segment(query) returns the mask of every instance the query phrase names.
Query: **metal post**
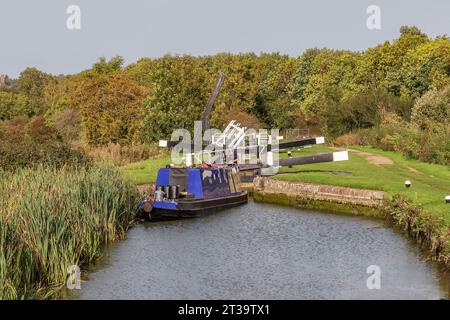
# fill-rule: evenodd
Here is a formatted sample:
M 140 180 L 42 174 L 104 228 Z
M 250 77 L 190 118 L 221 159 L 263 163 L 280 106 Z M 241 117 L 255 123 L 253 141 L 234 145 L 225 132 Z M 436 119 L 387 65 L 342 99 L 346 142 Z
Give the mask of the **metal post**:
M 226 137 L 224 137 L 223 144 L 223 163 L 226 163 L 227 159 L 226 150 L 227 145 L 226 142 Z
M 292 153 L 289 149 L 288 154 L 288 158 L 292 158 Z M 292 165 L 287 166 L 290 168 L 292 168 Z

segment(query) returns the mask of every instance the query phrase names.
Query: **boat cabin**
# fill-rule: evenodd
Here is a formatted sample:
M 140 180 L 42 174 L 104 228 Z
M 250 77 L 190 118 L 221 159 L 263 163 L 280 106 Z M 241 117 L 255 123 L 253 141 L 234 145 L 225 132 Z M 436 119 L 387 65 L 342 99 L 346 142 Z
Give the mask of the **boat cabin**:
M 155 187 L 155 191 L 160 190 L 164 191 L 164 200 L 173 200 L 183 198 L 210 199 L 229 196 L 240 191 L 237 179 L 238 179 L 231 168 L 176 168 L 171 167 L 159 169 Z

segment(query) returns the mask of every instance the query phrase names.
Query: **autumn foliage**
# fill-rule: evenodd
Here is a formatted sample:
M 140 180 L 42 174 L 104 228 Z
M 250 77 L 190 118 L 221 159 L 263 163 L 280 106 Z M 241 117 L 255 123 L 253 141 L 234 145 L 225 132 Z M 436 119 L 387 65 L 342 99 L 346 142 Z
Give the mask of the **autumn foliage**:
M 87 79 L 75 90 L 69 93 L 70 106 L 73 108 L 79 108 L 84 128 L 85 139 L 90 144 L 98 145 L 105 144 L 109 142 L 126 144 L 131 142 L 140 140 L 141 130 L 141 122 L 143 115 L 142 103 L 146 96 L 146 89 L 135 81 L 120 73 L 111 75 L 99 75 L 95 77 Z
M 223 129 L 229 120 L 236 119 L 245 126 L 285 129 L 308 126 L 310 132 L 324 134 L 330 142 L 342 136 L 338 141 L 351 141 L 348 135 L 358 136 L 358 141 L 384 148 L 400 151 L 408 156 L 431 162 L 450 164 L 450 147 L 445 142 L 450 141 L 448 92 L 450 87 L 450 39 L 446 36 L 430 38 L 416 27 L 402 27 L 398 38 L 360 52 L 314 48 L 307 50 L 297 58 L 277 53 L 259 55 L 251 53 L 234 54 L 222 53 L 211 56 L 168 55 L 158 58 L 143 58 L 125 67 L 120 56 L 108 60 L 102 58 L 89 69 L 73 75 L 53 76 L 32 68 L 24 70 L 8 89 L 0 89 L 0 121 L 8 121 L 17 117 L 45 117 L 45 126 L 51 127 L 62 140 L 81 143 L 89 146 L 122 145 L 143 145 L 169 138 L 174 129 L 181 128 L 192 130 L 194 121 L 200 119 L 219 72 L 225 73 L 226 80 L 214 106 L 210 122 L 213 128 Z

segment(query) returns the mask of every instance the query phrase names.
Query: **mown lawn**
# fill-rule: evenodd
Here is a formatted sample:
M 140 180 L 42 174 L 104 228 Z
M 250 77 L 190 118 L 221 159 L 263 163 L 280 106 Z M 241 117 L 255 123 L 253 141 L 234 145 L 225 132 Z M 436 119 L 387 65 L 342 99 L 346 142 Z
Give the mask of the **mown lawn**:
M 429 164 L 414 160 L 410 160 L 395 152 L 388 152 L 368 147 L 353 147 L 349 154 L 350 160 L 341 162 L 314 164 L 280 169 L 280 174 L 273 177 L 277 180 L 297 181 L 385 191 L 390 196 L 398 194 L 405 195 L 412 203 L 422 206 L 427 210 L 443 217 L 450 226 L 450 204 L 445 204 L 444 197 L 450 194 L 450 167 L 446 166 Z M 124 173 L 136 184 L 153 183 L 156 179 L 157 170 L 170 162 L 169 156 L 158 159 L 139 162 L 122 167 Z M 293 149 L 293 156 L 308 155 L 323 152 L 337 151 L 322 145 L 318 145 L 298 151 Z M 367 160 L 361 152 L 386 157 L 392 160 L 393 164 L 374 164 Z M 410 189 L 405 188 L 404 183 L 408 179 L 412 184 Z M 281 158 L 286 158 L 288 153 L 284 152 L 279 154 Z
M 280 169 L 280 174 L 273 178 L 288 181 L 298 181 L 331 185 L 378 190 L 384 191 L 391 196 L 398 194 L 404 195 L 413 203 L 421 206 L 430 212 L 442 215 L 450 226 L 450 204 L 446 204 L 444 200 L 445 196 L 450 194 L 450 167 L 441 165 L 435 165 L 407 159 L 399 153 L 382 151 L 378 149 L 367 147 L 353 147 L 349 153 L 349 161 L 314 164 Z M 358 152 L 363 152 L 385 157 L 393 160 L 393 164 L 374 164 L 367 160 L 365 155 Z M 300 151 L 293 151 L 293 156 L 307 155 L 311 153 L 336 151 L 324 146 L 316 146 Z M 407 179 L 412 183 L 411 188 L 407 189 L 404 184 Z M 282 153 L 280 157 L 287 157 L 287 153 Z
M 162 168 L 171 163 L 170 157 L 169 155 L 164 157 L 156 159 L 147 160 L 123 166 L 121 168 L 125 175 L 127 177 L 134 183 L 137 185 L 154 183 L 156 180 L 158 169 Z

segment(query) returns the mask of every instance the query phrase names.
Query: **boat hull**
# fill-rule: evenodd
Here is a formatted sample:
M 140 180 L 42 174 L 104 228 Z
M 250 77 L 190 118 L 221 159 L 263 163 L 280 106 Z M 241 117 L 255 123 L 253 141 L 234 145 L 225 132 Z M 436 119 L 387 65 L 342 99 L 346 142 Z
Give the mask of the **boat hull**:
M 191 199 L 178 201 L 175 209 L 154 208 L 152 212 L 152 216 L 157 217 L 173 217 L 184 218 L 195 217 L 215 212 L 219 210 L 244 204 L 248 202 L 248 195 L 247 191 L 243 191 L 238 194 L 218 198 L 208 199 Z

